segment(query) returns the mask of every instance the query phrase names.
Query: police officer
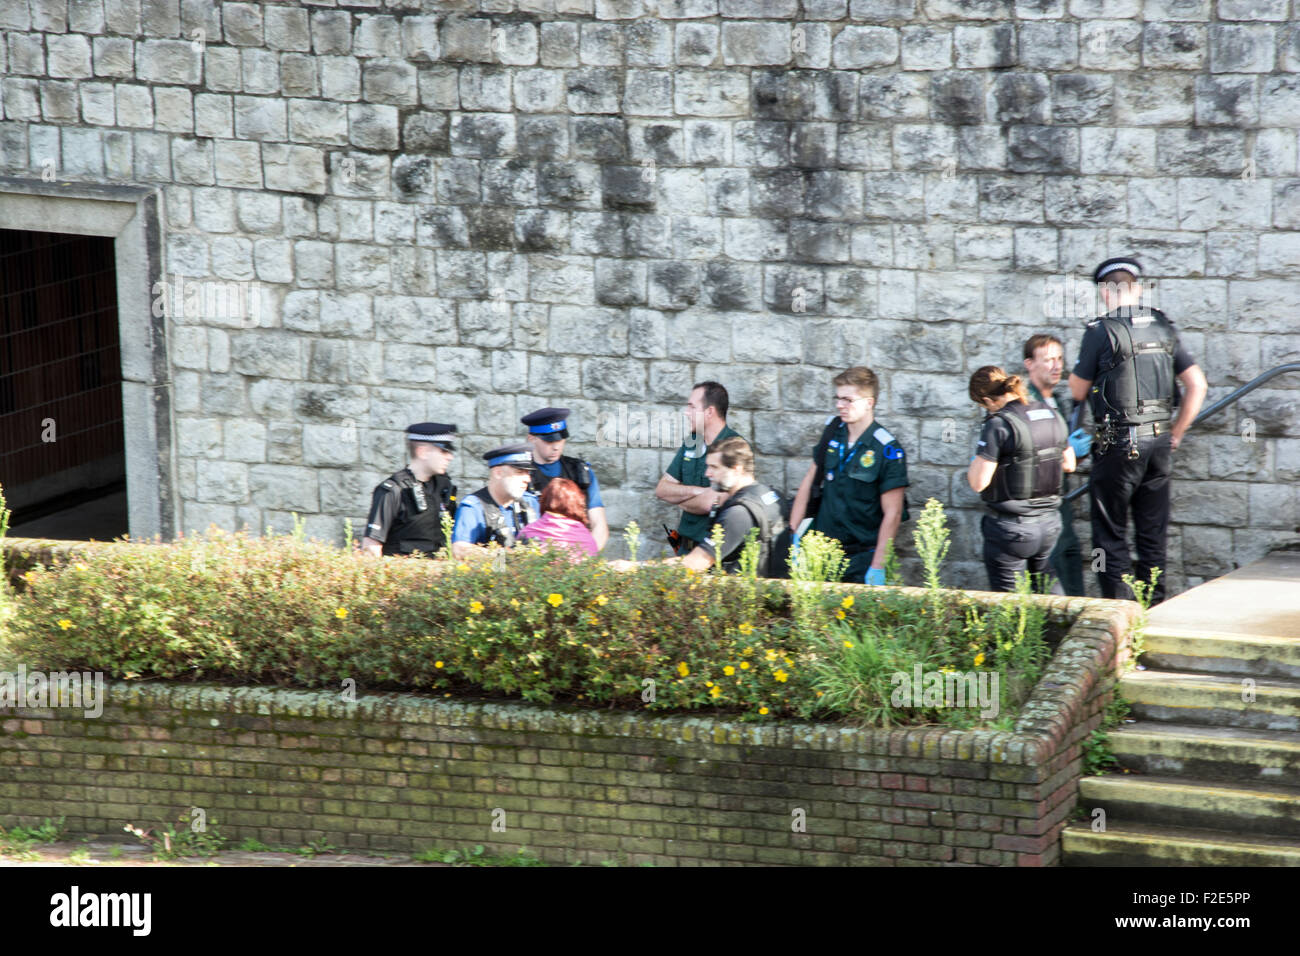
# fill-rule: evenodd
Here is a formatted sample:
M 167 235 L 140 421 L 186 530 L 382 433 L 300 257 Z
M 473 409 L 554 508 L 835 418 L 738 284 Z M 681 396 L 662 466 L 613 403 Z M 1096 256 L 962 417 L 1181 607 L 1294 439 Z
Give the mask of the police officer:
M 534 466 L 528 444 L 520 443 L 504 446 L 487 452 L 482 456 L 489 467 L 489 479 L 487 485 L 462 500 L 456 511 L 452 540 L 453 556 L 462 559 L 481 554 L 488 545 L 495 543 L 507 548 L 514 546 L 518 531 L 538 518 L 540 509 L 537 496 L 528 490 Z
M 716 442 L 706 454 L 706 474 L 713 488 L 726 496 L 724 501 L 710 516 L 709 534 L 685 555 L 668 558 L 662 563 L 678 563 L 698 571 L 709 570 L 719 559 L 712 541 L 713 527 L 720 525 L 724 532 L 721 549 L 722 568 L 728 573 L 737 573 L 745 542 L 751 530 L 757 527 L 759 548 L 756 567 L 759 576 L 774 577 L 779 569 L 772 565 L 776 558 L 772 545 L 784 526 L 779 495 L 769 487 L 754 480 L 754 453 L 744 438 L 730 437 Z M 631 561 L 610 562 L 615 570 L 627 570 L 635 566 Z
M 1021 378 L 995 366 L 983 366 L 972 375 L 969 385 L 969 397 L 988 412 L 967 476 L 971 489 L 979 493 L 990 511 L 982 519 L 983 555 L 991 591 L 1014 591 L 1017 573 L 1027 570 L 1040 581 L 1049 566 L 1049 557 L 1061 531 L 1060 496 L 1063 473 L 1076 469 L 1075 453 L 1069 445 L 1065 421 L 1054 408 L 1041 401 L 1031 401 Z
M 362 550 L 374 556 L 400 554 L 434 554 L 445 546 L 441 516 L 455 509 L 456 489 L 446 473 L 454 455 L 455 425 L 427 422 L 410 425 L 406 432 L 410 460 L 406 467 L 395 473 L 375 488 L 365 535 L 362 541 Z
M 1023 360 L 1027 375 L 1027 390 L 1030 401 L 1042 402 L 1055 411 L 1066 422 L 1070 421 L 1074 405 L 1065 386 L 1060 386 L 1064 367 L 1063 341 L 1053 335 L 1041 333 L 1030 337 L 1023 345 Z M 1064 594 L 1080 597 L 1085 594 L 1082 570 L 1082 548 L 1073 527 L 1073 507 L 1071 502 L 1064 499 L 1064 493 L 1070 489 L 1067 480 L 1063 482 L 1060 509 L 1062 520 L 1061 533 L 1048 560 Z M 1068 440 L 1078 462 L 1087 456 L 1092 442 L 1091 435 L 1080 426 L 1070 432 Z
M 811 528 L 840 540 L 849 559 L 842 580 L 877 585 L 885 584 L 884 564 L 886 547 L 908 516 L 905 493 L 908 482 L 904 451 L 889 430 L 875 420 L 874 410 L 878 396 L 878 378 L 866 367 L 853 367 L 833 377 L 838 415 L 830 417 L 813 453 L 813 462 L 800 485 L 791 512 L 790 525 L 801 535 L 805 518 L 812 516 Z
M 685 415 L 691 431 L 656 486 L 655 493 L 657 498 L 682 509 L 682 515 L 672 544 L 678 556 L 689 554 L 698 543 L 708 536 L 710 524 L 709 515 L 726 500 L 727 495 L 712 488 L 706 476 L 706 457 L 708 449 L 716 442 L 739 435 L 726 422 L 730 399 L 725 387 L 713 380 L 695 384 L 687 400 Z
M 1205 376 L 1188 351 L 1181 345 L 1174 325 L 1161 311 L 1142 306 L 1141 266 L 1133 257 L 1119 257 L 1104 260 L 1093 273 L 1108 314 L 1088 322 L 1069 383 L 1073 399 L 1089 402 L 1096 429 L 1090 487 L 1093 546 L 1103 557 L 1098 579 L 1103 598 L 1129 597 L 1121 578 L 1131 568 L 1126 526 L 1131 509 L 1135 531 L 1138 579 L 1149 581 L 1152 568 L 1166 568 L 1166 544 L 1170 507 L 1172 454 L 1199 412 L 1208 389 Z M 1186 390 L 1176 419 L 1172 413 L 1177 400 L 1176 378 Z M 1165 599 L 1163 575 L 1153 591 L 1153 604 Z
M 589 528 L 599 550 L 603 549 L 609 538 L 609 530 L 598 481 L 594 472 L 586 461 L 563 454 L 569 434 L 567 424 L 570 408 L 543 408 L 522 417 L 521 422 L 528 427 L 528 439 L 535 466 L 532 476 L 531 490 L 539 497 L 552 478 L 564 477 L 576 483 L 585 495 Z

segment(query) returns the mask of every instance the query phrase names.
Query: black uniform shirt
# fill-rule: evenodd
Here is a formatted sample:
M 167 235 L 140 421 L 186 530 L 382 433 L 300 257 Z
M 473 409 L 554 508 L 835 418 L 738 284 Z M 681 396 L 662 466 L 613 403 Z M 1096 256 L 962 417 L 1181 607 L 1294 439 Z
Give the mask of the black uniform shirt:
M 415 552 L 435 553 L 445 546 L 440 519 L 446 503 L 454 497 L 455 489 L 447 475 L 436 475 L 419 484 L 408 467 L 401 470 L 375 488 L 365 536 L 383 543 L 383 554 L 409 554 Z M 424 512 L 418 509 L 413 487 L 421 488 L 426 506 Z

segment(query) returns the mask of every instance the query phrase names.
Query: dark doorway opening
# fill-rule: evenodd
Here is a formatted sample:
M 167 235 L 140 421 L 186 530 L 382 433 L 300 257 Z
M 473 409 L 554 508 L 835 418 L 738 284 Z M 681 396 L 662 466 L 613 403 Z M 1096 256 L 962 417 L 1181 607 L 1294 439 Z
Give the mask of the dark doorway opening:
M 15 536 L 106 540 L 126 533 L 128 529 L 121 373 L 114 240 L 110 238 L 0 229 L 0 482 L 13 514 L 10 533 Z

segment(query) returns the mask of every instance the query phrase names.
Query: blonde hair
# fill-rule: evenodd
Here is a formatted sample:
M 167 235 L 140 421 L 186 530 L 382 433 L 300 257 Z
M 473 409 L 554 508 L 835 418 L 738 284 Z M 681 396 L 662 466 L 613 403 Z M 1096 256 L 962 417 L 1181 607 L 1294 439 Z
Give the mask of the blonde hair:
M 969 387 L 969 396 L 978 404 L 983 404 L 984 400 L 1007 394 L 1022 402 L 1028 402 L 1029 398 L 1027 390 L 1020 375 L 1010 375 L 998 366 L 982 366 L 971 377 Z

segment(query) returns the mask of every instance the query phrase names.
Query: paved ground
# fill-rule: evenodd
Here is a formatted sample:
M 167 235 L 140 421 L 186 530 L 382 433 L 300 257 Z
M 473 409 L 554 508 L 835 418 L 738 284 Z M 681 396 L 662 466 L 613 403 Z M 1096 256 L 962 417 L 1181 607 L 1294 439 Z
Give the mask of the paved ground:
M 40 846 L 22 854 L 0 854 L 0 867 L 50 867 L 73 866 L 108 867 L 201 866 L 311 867 L 334 866 L 358 867 L 395 866 L 401 867 L 446 866 L 441 863 L 415 863 L 407 856 L 380 857 L 332 853 L 309 857 L 287 852 L 261 852 L 227 851 L 212 857 L 156 862 L 146 846 L 103 842 L 59 842 Z
M 1189 634 L 1205 633 L 1217 637 L 1251 636 L 1300 638 L 1300 604 L 1296 597 L 1300 579 L 1300 551 L 1273 552 L 1261 560 L 1194 588 L 1159 605 L 1150 612 L 1150 625 L 1154 628 L 1167 629 Z

